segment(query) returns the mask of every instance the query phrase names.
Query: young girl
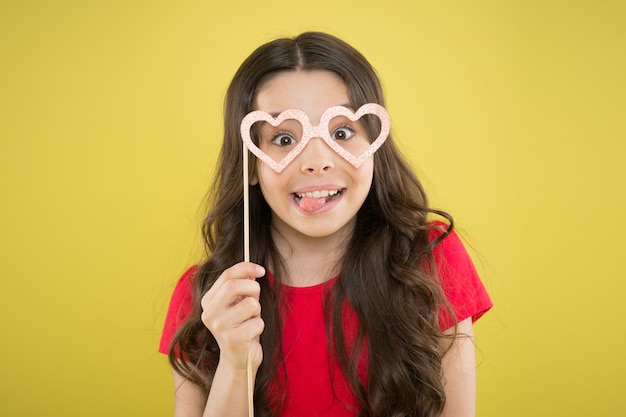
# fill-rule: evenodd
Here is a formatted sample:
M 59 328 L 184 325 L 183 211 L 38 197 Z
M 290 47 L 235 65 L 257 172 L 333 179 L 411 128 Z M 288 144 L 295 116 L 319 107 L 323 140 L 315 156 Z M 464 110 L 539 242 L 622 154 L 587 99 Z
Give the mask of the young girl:
M 452 217 L 429 207 L 422 186 L 397 149 L 390 135 L 375 153 L 356 168 L 319 137 L 311 138 L 299 154 L 279 173 L 251 154 L 249 176 L 251 263 L 243 262 L 242 120 L 248 113 L 259 109 L 276 117 L 287 109 L 301 110 L 315 127 L 326 110 L 341 105 L 354 112 L 367 102 L 384 106 L 382 87 L 372 67 L 360 53 L 339 39 L 326 34 L 306 32 L 292 39 L 278 39 L 260 47 L 242 64 L 228 89 L 225 106 L 225 131 L 218 172 L 210 194 L 212 204 L 204 225 L 207 261 L 188 270 L 179 281 L 172 298 L 159 350 L 168 354 L 174 370 L 176 416 L 247 416 L 247 361 L 251 349 L 256 416 L 474 416 L 475 380 L 472 323 L 492 305 L 462 244 L 453 231 Z M 363 152 L 377 136 L 382 123 L 370 114 L 354 120 L 341 114 L 327 123 L 330 137 L 355 156 Z M 303 128 L 299 121 L 287 120 L 277 126 L 263 122 L 252 126 L 253 142 L 262 151 L 277 162 L 301 141 Z M 447 221 L 433 220 L 433 214 Z

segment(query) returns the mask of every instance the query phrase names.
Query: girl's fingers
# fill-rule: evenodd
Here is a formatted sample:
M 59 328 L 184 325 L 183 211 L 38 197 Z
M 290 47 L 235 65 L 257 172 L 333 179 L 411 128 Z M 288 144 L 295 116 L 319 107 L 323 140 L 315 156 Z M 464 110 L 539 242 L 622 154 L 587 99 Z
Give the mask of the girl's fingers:
M 252 263 L 241 262 L 225 270 L 201 300 L 202 312 L 201 320 L 211 332 L 217 341 L 224 356 L 228 361 L 239 365 L 246 363 L 247 351 L 253 346 L 258 345 L 258 338 L 264 328 L 264 323 L 261 317 L 261 308 L 259 300 L 260 290 L 260 285 L 255 279 L 261 277 L 265 274 L 264 268 Z
M 253 318 L 260 317 L 261 307 L 259 301 L 255 298 L 249 296 L 242 299 L 235 304 L 222 308 L 218 308 L 213 305 L 203 310 L 201 318 L 203 322 L 215 336 L 225 331 L 239 327 L 248 320 Z
M 238 326 L 232 329 L 232 331 L 226 334 L 222 341 L 228 346 L 233 347 L 250 344 L 257 340 L 258 336 L 263 332 L 265 324 L 259 316 L 252 318 L 245 321 Z
M 265 273 L 264 268 L 256 264 L 243 262 L 235 265 L 223 272 L 210 289 L 203 297 L 201 304 L 205 311 L 209 305 L 216 303 L 222 307 L 229 306 L 242 297 L 253 297 L 258 298 L 260 291 L 260 287 L 254 279 L 262 277 Z
M 218 290 L 227 282 L 234 279 L 254 279 L 259 278 L 265 275 L 265 269 L 260 265 L 248 262 L 240 262 L 225 270 L 213 285 L 211 289 L 215 289 Z

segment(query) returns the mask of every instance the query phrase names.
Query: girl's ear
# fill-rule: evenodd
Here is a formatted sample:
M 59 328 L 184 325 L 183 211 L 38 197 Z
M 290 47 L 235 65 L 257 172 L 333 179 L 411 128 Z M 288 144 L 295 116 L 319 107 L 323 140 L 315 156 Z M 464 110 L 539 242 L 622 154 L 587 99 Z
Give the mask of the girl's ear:
M 256 172 L 255 172 L 250 176 L 249 180 L 249 184 L 252 186 L 254 186 L 258 184 L 259 180 L 258 181 L 258 176 Z

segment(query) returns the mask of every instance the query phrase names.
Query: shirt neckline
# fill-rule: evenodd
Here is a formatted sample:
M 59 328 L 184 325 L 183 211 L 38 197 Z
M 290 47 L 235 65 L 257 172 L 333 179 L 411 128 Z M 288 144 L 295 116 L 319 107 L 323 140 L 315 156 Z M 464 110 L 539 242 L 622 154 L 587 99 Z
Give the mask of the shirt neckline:
M 292 286 L 282 283 L 280 284 L 280 288 L 285 292 L 293 294 L 308 294 L 319 293 L 330 287 L 335 283 L 338 278 L 338 275 L 325 282 L 309 286 L 305 286 L 301 287 L 297 286 Z M 272 273 L 268 271 L 268 277 L 270 284 L 274 284 L 274 277 Z

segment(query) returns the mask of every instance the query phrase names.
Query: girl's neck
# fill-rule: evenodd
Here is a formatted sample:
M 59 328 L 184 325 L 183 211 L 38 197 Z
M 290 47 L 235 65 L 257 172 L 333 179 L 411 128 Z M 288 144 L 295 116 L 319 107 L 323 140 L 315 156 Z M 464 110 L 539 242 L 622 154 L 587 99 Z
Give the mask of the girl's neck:
M 345 234 L 336 234 L 331 236 L 314 238 L 298 234 L 286 235 L 272 227 L 272 236 L 283 262 L 284 271 L 282 271 L 281 277 L 284 284 L 295 287 L 307 287 L 327 282 L 339 273 L 339 266 L 349 239 Z

